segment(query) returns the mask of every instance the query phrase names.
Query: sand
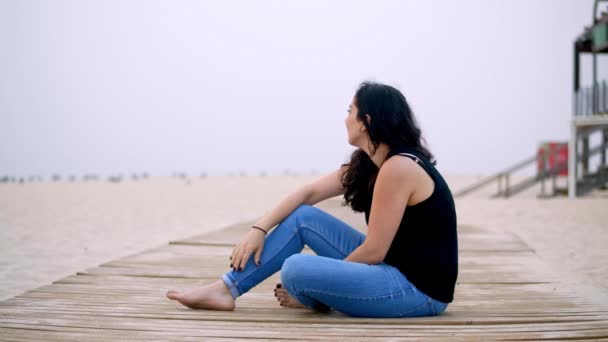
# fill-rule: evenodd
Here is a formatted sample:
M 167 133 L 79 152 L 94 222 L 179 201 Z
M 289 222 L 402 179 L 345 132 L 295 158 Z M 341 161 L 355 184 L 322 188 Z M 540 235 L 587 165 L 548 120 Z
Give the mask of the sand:
M 162 178 L 114 183 L 104 181 L 84 182 L 49 182 L 18 184 L 0 184 L 0 300 L 5 300 L 21 293 L 93 266 L 178 239 L 219 229 L 227 225 L 259 217 L 290 191 L 312 180 L 316 176 L 289 176 L 247 177 L 233 176 L 190 179 Z M 537 199 L 538 187 L 508 200 L 487 198 L 496 188 L 496 184 L 457 201 L 459 224 L 469 224 L 517 234 L 551 267 L 575 284 L 582 285 L 597 293 L 608 294 L 608 211 L 608 199 L 605 192 L 595 194 L 587 198 L 572 200 L 565 198 Z M 480 176 L 447 176 L 447 180 L 454 191 L 469 184 Z

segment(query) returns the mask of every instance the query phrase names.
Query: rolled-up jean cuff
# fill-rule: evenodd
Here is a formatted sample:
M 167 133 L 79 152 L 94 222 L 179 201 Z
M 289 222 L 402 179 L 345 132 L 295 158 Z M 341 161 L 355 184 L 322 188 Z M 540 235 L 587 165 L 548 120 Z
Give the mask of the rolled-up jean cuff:
M 227 274 L 222 274 L 221 278 L 229 289 L 230 292 L 233 298 L 234 299 L 236 299 L 239 295 L 240 297 L 240 292 L 237 287 L 234 279 L 233 279 Z

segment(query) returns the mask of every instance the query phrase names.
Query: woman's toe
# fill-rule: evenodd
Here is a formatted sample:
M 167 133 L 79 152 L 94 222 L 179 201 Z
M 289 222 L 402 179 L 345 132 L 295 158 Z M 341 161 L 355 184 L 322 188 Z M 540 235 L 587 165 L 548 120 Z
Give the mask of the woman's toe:
M 181 296 L 179 292 L 171 290 L 166 293 L 166 297 L 173 300 L 177 300 Z

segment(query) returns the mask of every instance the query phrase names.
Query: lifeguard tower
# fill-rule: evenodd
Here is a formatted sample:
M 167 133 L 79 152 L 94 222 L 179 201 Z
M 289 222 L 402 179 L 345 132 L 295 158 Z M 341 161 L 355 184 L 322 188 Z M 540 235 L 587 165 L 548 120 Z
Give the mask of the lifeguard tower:
M 571 133 L 569 142 L 546 142 L 541 144 L 536 154 L 509 167 L 491 176 L 481 180 L 455 193 L 455 197 L 461 197 L 495 182 L 498 184 L 498 191 L 491 197 L 500 197 L 507 198 L 515 195 L 540 183 L 541 187 L 539 197 L 549 197 L 567 193 L 570 198 L 586 194 L 595 189 L 606 188 L 608 181 L 608 167 L 606 157 L 608 146 L 608 84 L 606 79 L 599 81 L 598 56 L 608 56 L 608 13 L 603 12 L 598 18 L 597 14 L 599 2 L 608 2 L 608 0 L 595 0 L 591 25 L 574 40 L 573 97 L 573 115 L 571 121 Z M 514 184 L 511 181 L 511 175 L 534 164 L 538 167 L 535 174 Z M 589 84 L 582 86 L 581 64 L 589 67 L 589 63 L 582 63 L 581 58 L 584 54 L 591 57 L 591 77 L 587 77 Z M 567 179 L 567 187 L 558 187 L 555 180 L 560 177 Z M 551 188 L 547 194 L 545 184 L 548 180 Z M 608 70 L 608 59 L 604 64 Z M 597 141 L 592 147 L 591 140 Z
M 490 197 L 500 197 L 507 198 L 515 195 L 540 183 L 541 187 L 539 197 L 551 197 L 567 193 L 570 199 L 586 194 L 595 189 L 606 189 L 608 182 L 608 166 L 606 158 L 606 152 L 608 148 L 608 82 L 604 79 L 599 81 L 598 56 L 608 56 L 608 13 L 604 12 L 597 17 L 599 2 L 608 2 L 608 0 L 595 0 L 593 10 L 592 25 L 576 38 L 574 43 L 573 92 L 573 113 L 571 121 L 571 133 L 569 142 L 545 142 L 540 145 L 536 154 L 484 179 L 454 193 L 455 198 L 464 196 L 495 182 L 498 184 L 498 191 Z M 510 181 L 512 174 L 528 167 L 536 163 L 536 173 L 514 184 Z M 591 77 L 587 77 L 589 84 L 582 86 L 582 55 L 591 56 Z M 567 179 L 567 187 L 559 187 L 555 180 L 560 177 Z M 545 184 L 548 180 L 551 188 L 547 194 Z M 608 59 L 604 59 L 604 70 L 608 69 Z M 591 146 L 591 140 L 597 141 Z M 588 67 L 590 63 L 583 63 Z
M 608 169 L 606 161 L 606 154 L 608 138 L 608 88 L 606 80 L 598 81 L 598 56 L 608 54 L 608 15 L 605 11 L 597 18 L 598 3 L 608 0 L 596 0 L 594 4 L 592 26 L 585 28 L 584 32 L 575 39 L 574 46 L 574 77 L 573 116 L 571 122 L 571 134 L 568 155 L 568 193 L 570 198 L 574 198 L 595 188 L 604 187 L 608 181 Z M 590 85 L 581 86 L 581 58 L 582 54 L 590 54 L 592 59 L 592 77 Z M 590 169 L 590 159 L 599 154 L 599 160 L 594 171 Z M 595 146 L 590 146 L 590 139 L 592 135 L 600 135 L 600 142 Z

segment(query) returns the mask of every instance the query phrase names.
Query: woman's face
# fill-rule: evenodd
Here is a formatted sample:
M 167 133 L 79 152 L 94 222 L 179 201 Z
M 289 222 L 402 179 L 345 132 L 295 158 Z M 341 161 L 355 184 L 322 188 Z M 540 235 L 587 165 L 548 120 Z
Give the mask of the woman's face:
M 357 116 L 358 114 L 358 109 L 355 102 L 354 97 L 349 106 L 348 114 L 345 120 L 348 138 L 348 143 L 353 146 L 358 147 L 362 146 L 362 143 L 365 138 L 365 127 L 362 121 L 359 121 Z

